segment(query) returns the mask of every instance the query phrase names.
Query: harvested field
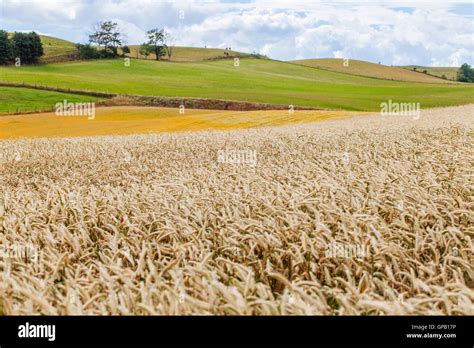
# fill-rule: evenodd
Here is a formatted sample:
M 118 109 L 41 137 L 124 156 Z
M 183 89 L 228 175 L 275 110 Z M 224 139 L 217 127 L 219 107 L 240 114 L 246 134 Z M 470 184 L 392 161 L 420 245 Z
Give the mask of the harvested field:
M 423 111 L 419 120 L 403 117 L 361 117 L 325 122 L 243 130 L 190 132 L 149 135 L 7 140 L 0 141 L 0 247 L 0 314 L 271 314 L 377 315 L 382 314 L 474 314 L 473 249 L 474 222 L 473 183 L 473 105 Z
M 103 135 L 118 135 L 152 133 L 176 131 L 217 130 L 224 130 L 279 125 L 302 122 L 311 122 L 350 117 L 367 113 L 344 111 L 307 110 L 295 110 L 291 113 L 287 110 L 265 110 L 240 112 L 232 111 L 186 109 L 182 114 L 178 108 L 134 107 L 122 107 L 99 107 L 93 120 L 88 119 L 86 115 L 79 117 L 60 117 L 51 113 L 4 116 L 0 117 L 0 139 L 26 137 L 69 137 Z

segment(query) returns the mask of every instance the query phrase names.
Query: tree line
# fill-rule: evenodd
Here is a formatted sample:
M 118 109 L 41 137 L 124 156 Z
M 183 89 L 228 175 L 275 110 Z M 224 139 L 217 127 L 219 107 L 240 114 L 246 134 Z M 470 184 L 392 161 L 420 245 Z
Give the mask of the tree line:
M 44 53 L 40 37 L 34 32 L 26 33 L 16 32 L 11 35 L 7 32 L 3 30 L 0 30 L 0 64 L 15 64 L 19 65 L 26 64 L 35 64 Z
M 130 53 L 130 48 L 124 44 L 123 34 L 119 31 L 117 22 L 106 21 L 98 24 L 91 35 L 89 35 L 89 44 L 76 44 L 81 59 L 114 58 L 120 56 L 119 48 L 122 56 Z M 155 54 L 155 59 L 160 60 L 163 56 L 167 56 L 170 61 L 173 51 L 171 35 L 163 29 L 154 28 L 148 31 L 146 35 L 146 41 L 139 46 L 139 53 L 147 58 L 151 54 Z
M 89 43 L 85 44 L 76 44 L 78 55 L 80 59 L 116 58 L 130 53 L 130 48 L 124 44 L 124 39 L 118 28 L 118 24 L 112 21 L 106 21 L 98 24 L 91 35 L 89 35 Z M 0 65 L 6 65 L 18 63 L 23 64 L 34 64 L 38 63 L 40 57 L 44 55 L 44 52 L 40 37 L 34 32 L 27 33 L 17 32 L 10 34 L 6 31 L 0 29 Z M 140 45 L 139 53 L 147 58 L 151 54 L 155 54 L 156 60 L 160 60 L 165 55 L 171 60 L 173 49 L 171 42 L 171 36 L 162 29 L 155 28 L 148 31 L 146 41 Z

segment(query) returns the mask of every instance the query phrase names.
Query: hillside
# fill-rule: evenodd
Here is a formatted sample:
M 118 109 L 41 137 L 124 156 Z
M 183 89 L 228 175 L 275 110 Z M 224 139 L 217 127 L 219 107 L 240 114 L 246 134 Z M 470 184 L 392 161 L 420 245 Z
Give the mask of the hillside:
M 50 63 L 65 62 L 69 61 L 78 60 L 77 50 L 74 43 L 66 40 L 40 35 L 41 41 L 43 45 L 44 52 L 44 56 L 40 60 L 41 63 Z
M 389 66 L 363 61 L 350 59 L 348 62 L 348 66 L 344 66 L 344 59 L 328 58 L 326 59 L 309 59 L 292 61 L 292 63 L 334 71 L 362 76 L 384 79 L 400 81 L 431 83 L 451 83 L 451 82 L 432 76 L 408 70 L 401 67 L 393 66 Z
M 239 57 L 251 57 L 251 54 L 234 51 L 227 51 L 223 49 L 215 48 L 183 47 L 175 46 L 177 47 L 173 47 L 172 61 L 181 62 L 188 62 L 228 58 Z M 44 50 L 45 55 L 41 58 L 40 63 L 57 63 L 78 60 L 77 50 L 74 43 L 69 41 L 44 35 L 40 35 Z M 126 57 L 153 60 L 155 60 L 155 55 L 151 54 L 147 58 L 139 53 L 139 45 L 129 45 L 130 50 L 130 54 L 126 54 Z M 163 57 L 162 60 L 168 60 L 168 57 Z M 225 55 L 226 51 L 229 55 Z M 121 53 L 120 48 L 118 53 Z
M 237 57 L 248 57 L 252 56 L 251 54 L 234 51 L 215 48 L 184 47 L 174 46 L 172 52 L 171 61 L 178 62 L 191 62 L 207 60 L 222 59 Z M 152 60 L 156 60 L 156 55 L 152 54 L 147 57 L 144 56 L 139 53 L 139 45 L 129 45 L 130 50 L 130 54 L 126 54 L 127 57 Z M 167 56 L 160 58 L 163 60 L 168 60 Z M 229 55 L 224 54 L 228 53 Z
M 177 64 L 173 63 L 139 60 L 132 60 L 130 67 L 126 67 L 121 59 L 117 59 L 34 66 L 25 66 L 20 69 L 5 67 L 0 67 L 0 82 L 13 82 L 94 91 L 155 96 L 217 98 L 221 99 L 328 108 L 367 111 L 379 111 L 381 102 L 389 100 L 408 102 L 419 102 L 423 108 L 474 103 L 474 86 L 459 84 L 426 84 L 375 79 L 312 68 L 294 64 L 264 59 L 240 59 L 240 67 L 235 67 L 233 60 L 223 60 Z
M 416 71 L 422 75 L 425 70 L 428 74 L 442 78 L 443 74 L 448 80 L 456 81 L 457 77 L 457 73 L 459 69 L 459 67 L 435 67 L 415 66 L 403 66 L 401 67 L 409 70 L 413 70 L 416 69 Z

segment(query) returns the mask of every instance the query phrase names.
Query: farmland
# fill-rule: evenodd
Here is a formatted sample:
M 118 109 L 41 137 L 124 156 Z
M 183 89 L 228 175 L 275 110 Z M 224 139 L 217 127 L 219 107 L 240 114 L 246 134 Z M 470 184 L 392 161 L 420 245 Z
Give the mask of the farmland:
M 60 93 L 52 91 L 47 91 L 35 89 L 20 88 L 0 87 L 0 114 L 23 113 L 36 111 L 53 110 L 55 104 L 64 100 L 67 100 L 74 103 L 77 102 L 94 102 L 101 99 L 97 98 L 67 93 Z
M 130 45 L 129 61 L 123 58 L 79 61 L 71 42 L 42 35 L 45 55 L 37 66 L 0 66 L 0 86 L 0 251 L 9 257 L 0 257 L 0 315 L 42 314 L 47 315 L 409 315 L 474 315 L 473 251 L 474 223 L 472 193 L 474 86 L 445 80 L 403 68 L 352 60 L 346 68 L 339 59 L 315 59 L 285 62 L 235 51 L 192 47 L 175 47 L 172 61 L 158 61 L 138 55 L 138 45 Z M 380 116 L 382 101 L 421 103 L 420 117 Z M 96 102 L 94 118 L 56 115 L 53 105 L 67 101 L 73 103 Z M 230 111 L 231 101 L 267 103 L 266 110 Z M 155 107 L 159 97 L 172 97 L 187 107 Z M 189 98 L 206 98 L 206 108 L 193 109 Z M 324 109 L 292 109 L 289 105 Z
M 438 78 L 434 76 L 426 75 L 420 72 L 416 72 L 402 67 L 390 66 L 352 59 L 349 59 L 344 65 L 344 59 L 310 59 L 293 61 L 293 63 L 302 65 L 312 67 L 361 76 L 370 77 L 381 79 L 415 82 L 440 84 L 453 82 Z
M 432 84 L 409 82 L 402 82 L 362 77 L 265 59 L 241 59 L 238 67 L 234 66 L 234 60 L 181 63 L 132 60 L 130 67 L 126 67 L 122 59 L 84 62 L 75 62 L 45 65 L 41 66 L 7 67 L 0 68 L 0 82 L 24 83 L 81 90 L 127 94 L 215 98 L 289 105 L 294 105 L 358 111 L 379 111 L 381 102 L 391 99 L 401 102 L 412 101 L 420 102 L 422 108 L 468 104 L 474 102 L 474 86 L 461 84 Z
M 356 117 L 322 122 L 226 131 L 206 131 L 142 135 L 44 139 L 0 140 L 0 228 L 3 246 L 28 246 L 32 258 L 18 257 L 13 252 L 9 263 L 2 259 L 0 310 L 3 315 L 42 314 L 56 315 L 75 314 L 211 314 L 242 315 L 318 314 L 329 315 L 474 315 L 472 256 L 473 221 L 472 182 L 473 105 L 424 111 L 419 121 L 404 117 Z M 255 162 L 230 160 L 232 156 L 220 156 L 221 152 L 243 151 L 254 155 Z
M 360 112 L 334 111 L 296 110 L 291 114 L 284 110 L 248 111 L 243 112 L 211 110 L 186 110 L 184 114 L 180 114 L 178 109 L 172 108 L 137 107 L 98 107 L 94 120 L 90 120 L 86 117 L 58 117 L 53 113 L 7 116 L 0 117 L 0 139 L 24 137 L 61 137 L 152 133 L 179 131 L 222 130 L 258 127 L 270 125 L 278 126 L 290 123 L 313 122 L 358 116 Z

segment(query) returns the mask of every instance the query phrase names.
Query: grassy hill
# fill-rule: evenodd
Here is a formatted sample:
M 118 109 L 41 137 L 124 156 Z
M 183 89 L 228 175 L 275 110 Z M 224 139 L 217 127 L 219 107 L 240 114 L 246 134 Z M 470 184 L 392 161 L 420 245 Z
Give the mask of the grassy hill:
M 415 66 L 403 66 L 401 67 L 412 71 L 415 69 L 419 74 L 423 74 L 424 71 L 431 75 L 439 77 L 443 77 L 443 75 L 449 80 L 455 81 L 457 78 L 457 73 L 459 69 L 459 67 L 435 67 Z
M 435 67 L 413 66 L 403 66 L 399 67 L 389 66 L 356 60 L 349 60 L 349 67 L 344 67 L 342 59 L 329 59 L 309 59 L 292 61 L 292 63 L 334 71 L 362 76 L 393 80 L 432 83 L 446 83 L 455 80 L 458 68 L 454 67 Z M 227 51 L 223 49 L 215 48 L 183 47 L 175 46 L 173 52 L 171 61 L 178 62 L 195 62 L 209 60 L 216 60 L 236 57 L 245 58 L 255 57 L 255 55 L 236 51 Z M 40 35 L 44 50 L 44 55 L 40 60 L 41 64 L 58 63 L 79 60 L 78 54 L 74 43 L 69 41 L 44 35 Z M 130 51 L 126 56 L 132 58 L 155 60 L 154 53 L 146 57 L 139 53 L 139 45 L 129 45 Z M 444 74 L 449 81 L 441 79 Z M 168 57 L 163 57 L 162 60 L 167 61 Z M 225 56 L 225 51 L 229 54 Z M 426 70 L 427 74 L 422 73 Z M 415 67 L 417 71 L 413 71 Z
M 312 68 L 295 64 L 263 59 L 240 59 L 240 67 L 235 67 L 233 60 L 222 60 L 176 64 L 171 62 L 162 62 L 139 60 L 132 60 L 130 67 L 126 67 L 121 59 L 116 59 L 36 66 L 12 67 L 0 67 L 0 81 L 33 84 L 84 90 L 141 95 L 217 98 L 223 99 L 351 110 L 376 111 L 380 110 L 380 103 L 389 99 L 402 102 L 421 102 L 421 108 L 474 103 L 474 86 L 459 84 L 426 84 L 410 82 L 403 82 L 369 78 Z
M 173 47 L 172 61 L 181 62 L 189 62 L 206 60 L 221 59 L 236 57 L 251 57 L 251 54 L 234 51 L 227 51 L 223 49 L 213 48 L 185 47 L 175 46 L 177 47 Z M 43 35 L 40 35 L 44 50 L 44 56 L 41 58 L 40 63 L 57 63 L 77 60 L 79 59 L 75 45 L 75 44 L 69 41 Z M 129 45 L 130 50 L 130 54 L 126 54 L 127 57 L 134 58 L 153 60 L 156 58 L 154 54 L 150 54 L 147 58 L 139 53 L 139 45 Z M 162 60 L 167 60 L 167 57 L 163 57 Z M 230 55 L 224 55 L 225 51 Z M 118 53 L 121 53 L 120 48 Z
M 401 81 L 419 82 L 428 83 L 448 83 L 451 81 L 447 81 L 434 76 L 431 76 L 395 66 L 389 66 L 351 59 L 348 62 L 348 66 L 344 66 L 344 59 L 329 58 L 327 59 L 309 59 L 292 61 L 292 63 L 334 71 L 362 76 Z
M 251 57 L 251 54 L 234 51 L 227 51 L 223 49 L 213 48 L 184 47 L 175 46 L 177 47 L 173 47 L 173 53 L 171 57 L 171 61 L 178 62 L 191 62 L 207 60 L 231 58 L 234 57 Z M 126 54 L 127 57 L 143 59 L 154 60 L 156 59 L 156 55 L 152 54 L 147 57 L 144 56 L 139 53 L 139 45 L 130 45 L 130 54 Z M 166 56 L 161 59 L 164 60 L 169 60 Z M 226 51 L 230 55 L 225 55 Z
M 75 44 L 69 41 L 51 37 L 42 35 L 40 36 L 44 51 L 44 56 L 40 58 L 40 63 L 50 63 L 63 62 L 75 60 L 78 60 L 78 56 L 77 51 Z

